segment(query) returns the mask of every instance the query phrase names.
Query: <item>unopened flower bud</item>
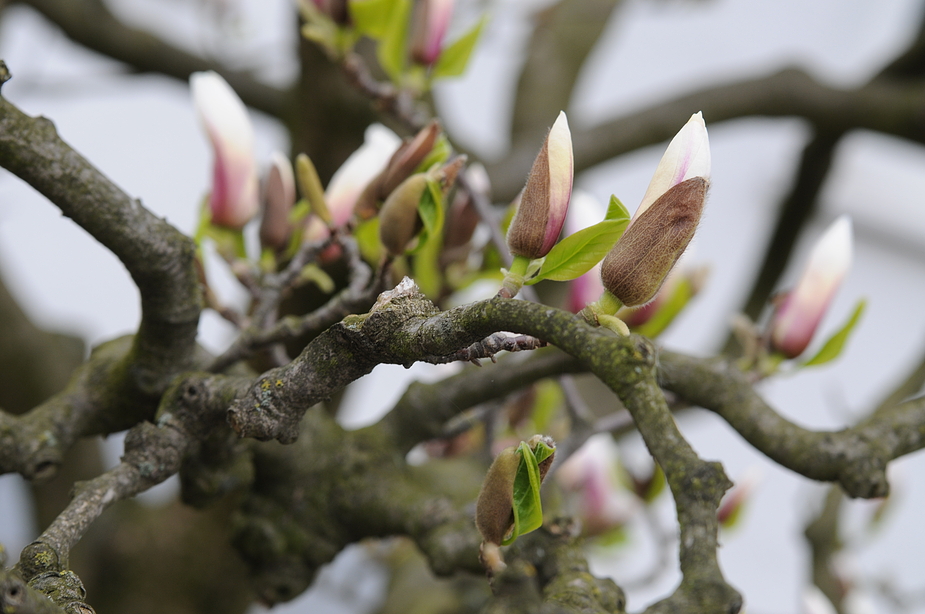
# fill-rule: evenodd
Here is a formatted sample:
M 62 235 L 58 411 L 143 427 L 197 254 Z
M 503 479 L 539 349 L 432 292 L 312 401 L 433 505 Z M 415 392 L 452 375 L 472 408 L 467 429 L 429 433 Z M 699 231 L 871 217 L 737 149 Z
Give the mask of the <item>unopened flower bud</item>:
M 841 215 L 829 228 L 814 246 L 802 275 L 795 288 L 780 301 L 772 319 L 770 340 L 772 348 L 789 358 L 797 357 L 806 349 L 850 265 L 852 256 L 852 227 L 850 218 Z
M 449 25 L 453 10 L 453 0 L 418 0 L 415 4 L 410 34 L 411 57 L 413 61 L 425 66 L 430 66 L 436 62 L 443 49 L 443 42 Z
M 699 222 L 704 205 L 708 183 L 702 176 L 687 180 L 671 188 L 629 226 L 622 237 L 602 261 L 601 274 L 603 285 L 626 306 L 642 305 L 652 299 L 658 291 L 667 275 L 691 240 Z
M 400 139 L 389 129 L 379 124 L 373 124 L 366 130 L 364 145 L 354 152 L 332 176 L 325 193 L 325 201 L 331 214 L 333 226 L 340 227 L 348 222 L 367 185 L 379 175 L 400 143 Z
M 422 226 L 418 211 L 419 202 L 427 186 L 428 179 L 425 173 L 419 173 L 408 178 L 393 191 L 384 204 L 379 217 L 380 225 L 379 229 L 380 239 L 389 254 L 396 257 L 404 254 L 412 240 L 416 237 Z
M 645 194 L 633 217 L 633 222 L 644 213 L 649 207 L 672 187 L 694 177 L 703 177 L 709 181 L 711 174 L 711 159 L 708 136 L 702 113 L 695 113 L 670 142 L 658 165 Z
M 287 157 L 280 152 L 273 152 L 272 161 L 265 184 L 264 210 L 260 228 L 260 241 L 264 247 L 279 251 L 285 249 L 293 229 L 289 216 L 291 210 L 295 202 L 295 182 L 291 163 Z
M 404 142 L 392 156 L 383 174 L 382 180 L 379 186 L 380 191 L 379 198 L 385 198 L 403 181 L 411 175 L 430 153 L 433 148 L 441 129 L 439 121 L 433 120 L 412 138 Z
M 359 219 L 364 220 L 374 217 L 379 212 L 379 203 L 385 200 L 396 188 L 400 184 L 412 174 L 432 150 L 440 129 L 439 124 L 435 119 L 411 139 L 405 140 L 394 152 L 385 166 L 365 187 L 359 197 L 354 208 L 354 213 Z
M 543 145 L 533 165 L 521 198 L 520 204 L 508 230 L 507 243 L 512 254 L 532 259 L 544 257 L 556 243 L 565 220 L 571 194 L 573 179 L 573 157 L 570 133 L 565 112 L 560 112 Z
M 239 230 L 258 213 L 258 181 L 255 161 L 253 156 L 254 140 L 253 128 L 243 103 L 226 81 L 214 71 L 192 73 L 190 83 L 195 107 L 205 127 L 214 152 L 213 179 L 209 202 L 212 223 L 219 226 Z
M 328 226 L 332 225 L 333 221 L 331 213 L 328 209 L 318 173 L 310 158 L 306 154 L 302 153 L 296 157 L 296 175 L 300 192 L 309 204 L 311 211 L 321 219 Z

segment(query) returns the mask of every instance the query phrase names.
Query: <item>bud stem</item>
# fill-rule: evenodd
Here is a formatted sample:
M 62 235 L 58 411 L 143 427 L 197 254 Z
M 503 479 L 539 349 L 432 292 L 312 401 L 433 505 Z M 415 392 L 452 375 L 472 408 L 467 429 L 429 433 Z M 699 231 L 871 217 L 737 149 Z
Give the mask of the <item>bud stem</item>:
M 515 255 L 509 270 L 508 270 L 502 283 L 502 287 L 499 291 L 497 295 L 503 298 L 514 298 L 518 293 L 524 284 L 526 272 L 532 259 L 524 256 Z
M 605 290 L 598 301 L 590 303 L 579 313 L 589 324 L 596 326 L 601 326 L 609 329 L 622 335 L 628 335 L 629 331 L 627 325 L 614 315 L 623 307 L 623 303 L 614 295 L 609 291 Z

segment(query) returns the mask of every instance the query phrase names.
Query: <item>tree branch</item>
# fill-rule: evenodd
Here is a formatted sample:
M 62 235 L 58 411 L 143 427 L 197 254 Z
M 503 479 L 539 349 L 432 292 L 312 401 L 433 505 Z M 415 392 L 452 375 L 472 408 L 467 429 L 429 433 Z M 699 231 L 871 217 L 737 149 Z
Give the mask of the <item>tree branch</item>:
M 29 478 L 47 477 L 54 471 L 64 451 L 78 436 L 123 429 L 152 414 L 162 391 L 176 374 L 193 366 L 201 295 L 194 265 L 194 246 L 190 239 L 132 199 L 59 138 L 50 120 L 26 116 L 6 100 L 0 97 L 0 164 L 33 186 L 119 258 L 128 269 L 141 294 L 142 321 L 130 344 L 114 342 L 96 352 L 96 360 L 87 363 L 66 389 L 29 414 L 16 419 L 0 413 L 0 422 L 11 427 L 3 432 L 3 439 L 12 446 L 0 454 L 0 470 L 16 469 Z
M 925 447 L 925 398 L 915 399 L 878 413 L 853 427 L 835 432 L 818 432 L 804 429 L 784 419 L 759 397 L 744 374 L 724 359 L 697 359 L 663 350 L 661 357 L 661 384 L 691 403 L 719 414 L 754 447 L 779 464 L 814 480 L 838 482 L 849 496 L 866 498 L 886 496 L 890 490 L 885 471 L 888 462 L 900 456 Z
M 260 82 L 247 72 L 231 70 L 215 62 L 180 49 L 149 32 L 128 26 L 115 17 L 100 0 L 71 0 L 64 2 L 53 0 L 14 0 L 11 4 L 17 3 L 30 6 L 60 28 L 73 41 L 87 48 L 127 64 L 137 71 L 158 73 L 186 82 L 193 72 L 212 70 L 222 75 L 247 105 L 275 117 L 283 118 L 288 93 Z

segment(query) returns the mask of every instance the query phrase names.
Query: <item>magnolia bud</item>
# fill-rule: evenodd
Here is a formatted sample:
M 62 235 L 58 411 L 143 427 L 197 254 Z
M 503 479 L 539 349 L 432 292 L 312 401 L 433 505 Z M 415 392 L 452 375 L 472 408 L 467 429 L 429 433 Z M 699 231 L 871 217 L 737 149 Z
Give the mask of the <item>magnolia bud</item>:
M 453 10 L 453 0 L 418 0 L 415 4 L 409 39 L 411 57 L 413 61 L 425 66 L 429 66 L 436 62 L 443 50 L 443 41 L 447 31 Z
M 495 459 L 488 471 L 477 501 L 475 519 L 477 528 L 485 542 L 501 544 L 513 523 L 513 486 L 520 460 L 516 447 L 510 447 L 502 451 Z
M 418 206 L 424 190 L 428 189 L 427 182 L 427 176 L 423 173 L 419 173 L 408 178 L 393 191 L 385 202 L 379 216 L 380 222 L 379 233 L 381 242 L 390 255 L 397 257 L 404 254 L 409 244 L 416 236 L 421 229 L 422 223 L 418 214 Z
M 694 177 L 672 187 L 659 198 L 641 215 L 635 219 L 602 262 L 601 275 L 604 286 L 626 306 L 642 305 L 653 298 L 661 286 L 665 278 L 692 238 L 700 219 L 709 182 L 704 177 Z
M 263 217 L 260 228 L 260 241 L 263 246 L 278 251 L 285 249 L 293 228 L 288 216 L 295 202 L 295 182 L 291 164 L 286 156 L 279 152 L 273 152 L 272 157 L 272 163 L 266 178 Z
M 439 124 L 435 119 L 411 139 L 405 140 L 391 156 L 384 169 L 366 185 L 356 203 L 354 213 L 359 219 L 364 220 L 374 217 L 379 212 L 379 203 L 387 198 L 396 188 L 400 184 L 412 174 L 432 150 L 440 129 Z
M 382 180 L 379 186 L 381 199 L 387 197 L 399 184 L 410 176 L 431 152 L 441 129 L 438 121 L 434 120 L 416 134 L 413 138 L 406 140 L 392 156 L 383 174 Z
M 508 230 L 507 243 L 512 254 L 532 259 L 544 257 L 556 243 L 565 220 L 571 194 L 573 179 L 573 158 L 571 138 L 566 115 L 561 111 L 543 145 L 534 163 L 522 194 L 520 204 Z
M 814 246 L 804 271 L 796 287 L 781 300 L 772 318 L 770 339 L 772 348 L 789 358 L 793 358 L 801 354 L 809 344 L 820 322 L 850 266 L 852 255 L 852 225 L 849 217 L 841 216 L 829 228 Z
M 374 124 L 366 129 L 364 145 L 351 155 L 332 177 L 325 193 L 325 201 L 331 214 L 333 226 L 340 227 L 348 222 L 362 195 L 365 187 L 379 175 L 400 143 L 400 139 L 390 130 L 379 124 Z
M 259 208 L 257 171 L 253 155 L 254 139 L 253 128 L 243 103 L 226 81 L 216 73 L 210 71 L 193 73 L 189 78 L 194 104 L 213 147 L 214 157 L 212 188 L 209 201 L 212 224 L 238 230 L 257 214 Z
M 514 484 L 522 459 L 518 451 L 518 446 L 505 448 L 495 459 L 487 473 L 476 503 L 476 525 L 485 542 L 492 543 L 500 545 L 511 531 L 514 523 L 513 500 Z M 540 442 L 551 448 L 555 449 L 555 442 L 548 436 L 534 435 L 526 444 L 535 451 Z M 555 457 L 554 451 L 551 455 L 538 463 L 540 483 L 544 480 Z

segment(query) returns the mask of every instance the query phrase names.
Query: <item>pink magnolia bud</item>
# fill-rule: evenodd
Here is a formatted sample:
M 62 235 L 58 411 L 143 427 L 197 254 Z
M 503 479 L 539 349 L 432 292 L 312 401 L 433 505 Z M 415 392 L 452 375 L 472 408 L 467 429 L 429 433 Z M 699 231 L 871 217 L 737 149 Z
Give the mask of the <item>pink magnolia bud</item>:
M 512 254 L 532 259 L 544 257 L 557 241 L 567 214 L 573 182 L 573 157 L 571 137 L 565 112 L 560 112 L 545 141 L 534 163 L 522 194 L 520 204 L 508 230 L 507 243 Z
M 277 151 L 271 155 L 271 166 L 267 174 L 265 186 L 264 209 L 263 217 L 260 228 L 260 239 L 263 246 L 279 251 L 285 249 L 293 229 L 289 217 L 290 212 L 295 202 L 296 196 L 295 179 L 291 163 L 285 155 Z
M 334 226 L 342 226 L 350 219 L 355 205 L 367 184 L 379 175 L 402 142 L 391 130 L 375 123 L 366 130 L 364 145 L 352 154 L 331 178 L 325 193 L 325 198 Z
M 795 288 L 785 296 L 778 305 L 772 318 L 770 342 L 773 349 L 790 358 L 800 355 L 807 347 L 849 267 L 852 256 L 852 225 L 849 216 L 840 216 L 818 240 L 811 252 L 805 269 Z
M 644 196 L 633 217 L 633 222 L 658 199 L 674 186 L 694 177 L 702 177 L 709 182 L 711 170 L 711 159 L 708 136 L 701 112 L 694 114 L 670 142 L 656 170 Z
M 190 83 L 195 107 L 205 128 L 214 151 L 213 182 L 209 201 L 212 224 L 240 230 L 258 212 L 258 179 L 253 155 L 254 141 L 253 129 L 244 104 L 223 78 L 213 71 L 195 73 L 190 76 Z
M 737 524 L 743 509 L 747 504 L 760 480 L 760 474 L 754 469 L 748 471 L 724 497 L 717 511 L 717 519 L 722 527 L 731 528 Z
M 425 66 L 429 66 L 435 63 L 443 50 L 443 42 L 449 25 L 453 10 L 453 0 L 418 0 L 415 4 L 410 36 L 412 60 Z

